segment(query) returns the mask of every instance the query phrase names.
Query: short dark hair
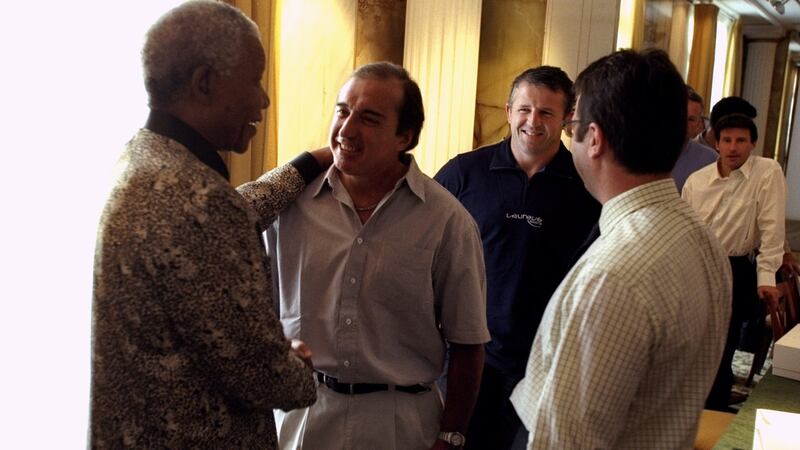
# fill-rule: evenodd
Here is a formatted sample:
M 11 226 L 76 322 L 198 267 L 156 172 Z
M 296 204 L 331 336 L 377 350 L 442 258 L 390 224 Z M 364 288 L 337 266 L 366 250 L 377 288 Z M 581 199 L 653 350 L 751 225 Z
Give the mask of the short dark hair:
M 721 132 L 726 129 L 746 129 L 750 131 L 751 143 L 755 143 L 758 138 L 757 128 L 753 120 L 749 117 L 743 114 L 730 114 L 720 118 L 717 123 L 713 128 L 715 138 L 718 142 L 720 139 Z
M 685 143 L 687 124 L 687 89 L 681 76 L 664 51 L 655 49 L 641 51 L 621 50 L 604 57 L 590 64 L 578 77 L 575 83 L 575 90 L 578 97 L 578 114 L 580 121 L 575 137 L 579 142 L 583 140 L 590 122 L 597 123 L 613 151 L 616 161 L 632 173 L 641 174 L 663 173 L 671 171 Z
M 701 109 L 704 109 L 704 100 L 702 96 L 694 90 L 691 86 L 687 84 L 686 86 L 687 90 L 687 94 L 688 98 L 687 101 L 690 101 L 698 103 L 701 105 Z
M 753 119 L 757 117 L 757 111 L 755 107 L 746 100 L 740 97 L 730 96 L 719 100 L 713 107 L 710 114 L 710 121 L 712 128 L 723 117 L 732 114 L 741 114 Z
M 562 91 L 565 97 L 564 114 L 568 114 L 573 109 L 575 97 L 573 87 L 573 83 L 565 72 L 561 68 L 550 66 L 540 66 L 535 68 L 529 68 L 517 76 L 512 83 L 508 98 L 507 104 L 510 108 L 513 103 L 515 95 L 515 91 L 521 82 L 525 82 L 532 85 L 540 86 L 544 86 L 555 92 Z
M 390 79 L 397 79 L 403 83 L 403 97 L 398 109 L 398 126 L 395 133 L 399 134 L 409 130 L 412 131 L 412 139 L 404 151 L 409 151 L 417 145 L 424 120 L 424 108 L 421 93 L 418 85 L 410 76 L 406 69 L 396 64 L 384 61 L 363 65 L 354 71 L 351 78 L 367 79 L 374 78 L 383 80 Z

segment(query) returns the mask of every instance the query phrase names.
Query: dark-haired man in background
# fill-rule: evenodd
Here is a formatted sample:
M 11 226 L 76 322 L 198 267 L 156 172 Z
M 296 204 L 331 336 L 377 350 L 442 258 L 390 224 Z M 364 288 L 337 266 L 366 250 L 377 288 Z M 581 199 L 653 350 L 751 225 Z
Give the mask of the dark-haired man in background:
M 695 136 L 693 140 L 710 148 L 717 150 L 714 128 L 715 124 L 723 117 L 732 114 L 742 114 L 754 120 L 757 116 L 757 110 L 753 105 L 743 98 L 736 96 L 724 97 L 716 103 L 712 108 L 709 119 L 709 126 L 701 133 Z
M 731 389 L 734 381 L 731 364 L 738 343 L 743 321 L 758 320 L 763 310 L 758 298 L 778 299 L 775 274 L 781 265 L 784 251 L 786 186 L 781 167 L 775 160 L 751 155 L 758 137 L 756 126 L 750 117 L 738 113 L 721 117 L 715 124 L 713 130 L 720 157 L 716 163 L 707 166 L 691 175 L 684 186 L 682 196 L 698 213 L 716 235 L 728 254 L 733 275 L 732 312 L 725 350 L 718 373 L 706 404 L 706 408 L 725 411 L 730 403 Z
M 334 155 L 334 167 L 311 183 L 293 206 L 282 212 L 267 233 L 279 292 L 281 321 L 287 336 L 304 340 L 314 352 L 312 357 L 318 382 L 318 401 L 307 410 L 287 412 L 278 425 L 281 448 L 328 449 L 443 449 L 461 445 L 478 392 L 483 361 L 483 344 L 489 340 L 485 316 L 485 275 L 478 228 L 469 214 L 448 192 L 421 172 L 407 151 L 416 146 L 425 115 L 419 88 L 404 68 L 384 62 L 359 67 L 340 90 L 330 129 L 330 145 Z M 448 391 L 444 406 L 435 383 L 443 370 L 446 351 L 449 355 Z
M 564 71 L 556 67 L 542 66 L 524 71 L 513 81 L 506 106 L 507 119 L 510 126 L 510 137 L 498 143 L 457 156 L 443 167 L 434 178 L 453 193 L 474 217 L 480 228 L 487 274 L 487 318 L 492 340 L 485 346 L 486 354 L 480 393 L 467 436 L 467 449 L 508 449 L 521 426 L 508 396 L 522 377 L 532 342 L 548 300 L 569 269 L 572 256 L 598 219 L 600 206 L 585 189 L 576 171 L 570 153 L 560 141 L 563 121 L 571 117 L 573 102 L 572 82 Z
M 757 118 L 757 109 L 749 102 L 742 97 L 730 96 L 719 100 L 712 108 L 709 121 L 709 127 L 693 139 L 694 142 L 707 146 L 717 151 L 717 144 L 714 130 L 714 126 L 722 117 L 733 114 L 741 114 L 752 119 Z M 787 240 L 784 240 L 784 251 L 782 264 L 782 268 L 788 270 L 798 276 L 800 276 L 800 261 L 795 257 Z M 684 172 L 680 158 L 676 165 L 674 174 Z M 676 182 L 680 193 L 682 188 L 676 175 Z
M 587 67 L 576 79 L 577 108 L 568 125 L 573 128 L 571 149 L 576 168 L 589 192 L 603 205 L 599 221 L 600 236 L 576 263 L 556 291 L 547 308 L 533 344 L 525 376 L 512 393 L 512 402 L 530 434 L 529 448 L 690 448 L 694 440 L 697 422 L 722 353 L 730 309 L 730 270 L 722 247 L 690 207 L 678 197 L 670 173 L 686 138 L 687 87 L 664 51 L 654 50 L 639 53 L 627 49 L 599 59 Z

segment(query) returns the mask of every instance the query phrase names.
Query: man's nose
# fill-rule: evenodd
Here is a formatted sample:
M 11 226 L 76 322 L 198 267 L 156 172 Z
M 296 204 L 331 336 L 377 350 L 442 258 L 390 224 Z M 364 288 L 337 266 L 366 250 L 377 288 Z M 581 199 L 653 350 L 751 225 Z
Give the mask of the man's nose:
M 354 115 L 350 113 L 350 115 L 342 119 L 342 122 L 338 132 L 339 136 L 343 137 L 348 138 L 353 136 L 356 130 L 356 121 Z

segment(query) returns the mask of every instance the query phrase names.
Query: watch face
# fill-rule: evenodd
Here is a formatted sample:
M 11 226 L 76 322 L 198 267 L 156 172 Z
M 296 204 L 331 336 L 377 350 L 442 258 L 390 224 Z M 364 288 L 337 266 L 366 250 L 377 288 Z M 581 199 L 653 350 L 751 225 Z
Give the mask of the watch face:
M 455 446 L 459 446 L 459 447 L 464 445 L 465 439 L 463 435 L 457 432 L 455 432 L 451 434 L 450 439 L 450 443 Z

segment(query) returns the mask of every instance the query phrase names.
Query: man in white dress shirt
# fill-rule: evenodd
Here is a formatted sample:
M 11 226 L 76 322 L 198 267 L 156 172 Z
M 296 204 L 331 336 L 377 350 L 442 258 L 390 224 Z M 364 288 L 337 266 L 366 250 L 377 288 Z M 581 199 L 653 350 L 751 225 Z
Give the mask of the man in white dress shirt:
M 722 354 L 730 310 L 730 269 L 721 245 L 690 207 L 680 199 L 670 172 L 684 144 L 687 121 L 687 92 L 681 77 L 664 52 L 656 49 L 639 53 L 624 49 L 592 63 L 575 81 L 577 101 L 573 120 L 566 122 L 574 135 L 571 146 L 576 167 L 588 191 L 603 205 L 599 223 L 600 235 L 570 271 L 550 301 L 534 341 L 524 378 L 516 387 L 510 399 L 530 434 L 528 448 L 614 448 L 692 448 L 697 422 Z
M 720 156 L 717 162 L 706 166 L 690 176 L 683 189 L 682 196 L 697 212 L 719 239 L 729 256 L 733 273 L 733 301 L 731 321 L 725 352 L 713 387 L 706 404 L 707 408 L 725 411 L 728 405 L 733 379 L 731 364 L 743 321 L 763 315 L 759 298 L 777 299 L 779 294 L 775 284 L 775 274 L 782 263 L 784 251 L 786 186 L 782 170 L 775 160 L 750 155 L 758 138 L 756 126 L 750 117 L 740 114 L 731 114 L 720 119 L 713 128 Z

